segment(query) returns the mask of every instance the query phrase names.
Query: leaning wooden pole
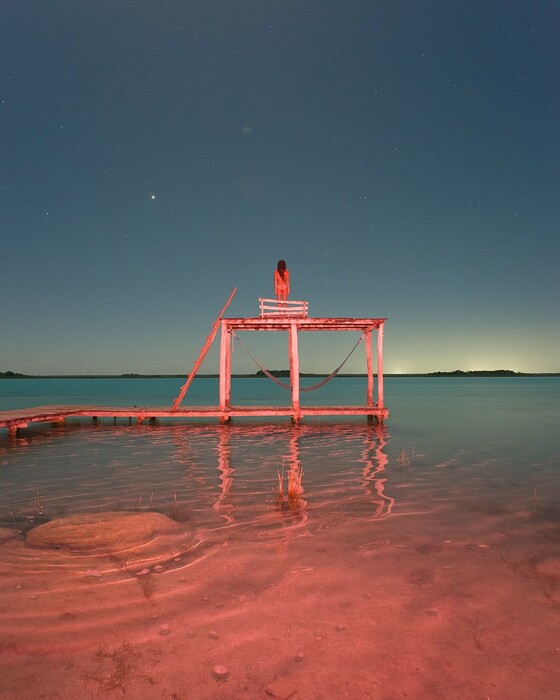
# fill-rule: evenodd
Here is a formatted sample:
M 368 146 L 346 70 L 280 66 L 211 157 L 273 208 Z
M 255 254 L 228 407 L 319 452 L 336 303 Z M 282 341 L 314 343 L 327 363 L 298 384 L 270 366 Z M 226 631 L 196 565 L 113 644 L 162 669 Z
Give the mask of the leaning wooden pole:
M 188 390 L 210 347 L 220 326 L 222 318 L 233 297 L 237 290 L 237 287 L 234 287 L 226 303 L 217 318 L 196 361 L 193 366 L 193 368 L 187 378 L 186 382 L 183 386 L 172 407 L 174 411 L 178 409 Z

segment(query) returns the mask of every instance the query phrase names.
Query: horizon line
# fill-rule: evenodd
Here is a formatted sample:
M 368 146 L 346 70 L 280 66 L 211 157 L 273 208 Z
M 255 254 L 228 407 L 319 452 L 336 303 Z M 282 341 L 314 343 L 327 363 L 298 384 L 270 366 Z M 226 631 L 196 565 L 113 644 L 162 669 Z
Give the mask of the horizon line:
M 188 377 L 189 373 L 122 373 L 118 374 L 102 373 L 40 374 L 29 374 L 6 371 L 0 373 L 0 378 L 5 379 L 89 379 L 101 378 L 112 379 L 157 378 L 183 378 Z M 560 371 L 552 372 L 521 372 L 513 370 L 498 369 L 496 370 L 443 370 L 427 372 L 389 372 L 383 373 L 383 377 L 399 377 L 480 376 L 560 376 Z M 263 371 L 252 373 L 233 373 L 231 378 L 265 378 Z M 367 377 L 367 373 L 361 372 L 351 372 L 347 373 L 340 373 L 338 377 Z M 300 373 L 300 377 L 326 377 L 329 373 L 313 372 Z M 200 373 L 198 378 L 219 378 L 219 373 Z M 289 376 L 289 370 L 271 370 L 272 374 Z M 373 376 L 378 376 L 375 371 Z

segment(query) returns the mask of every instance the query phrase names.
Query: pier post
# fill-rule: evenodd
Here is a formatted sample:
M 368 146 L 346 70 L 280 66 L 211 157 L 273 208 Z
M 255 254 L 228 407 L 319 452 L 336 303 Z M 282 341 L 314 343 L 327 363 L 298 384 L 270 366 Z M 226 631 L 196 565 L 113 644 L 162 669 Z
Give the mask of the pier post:
M 384 323 L 381 321 L 378 328 L 377 349 L 377 391 L 378 397 L 377 404 L 379 409 L 384 408 L 384 400 L 383 393 L 384 389 L 383 380 L 383 345 Z M 379 415 L 378 419 L 381 424 L 383 420 L 382 415 Z
M 224 412 L 219 419 L 220 423 L 226 423 L 230 421 L 230 415 L 224 415 L 226 410 L 229 410 L 231 403 L 231 336 L 228 325 L 226 320 L 221 320 L 220 364 L 219 393 L 219 399 L 220 411 Z
M 367 384 L 366 405 L 369 407 L 373 407 L 373 391 L 374 387 L 372 353 L 372 329 L 368 328 L 364 332 L 365 349 L 366 355 L 367 377 Z M 369 422 L 373 422 L 373 413 L 367 416 Z
M 298 339 L 298 330 L 296 322 L 291 322 L 289 330 L 289 353 L 290 375 L 291 394 L 292 406 L 292 422 L 299 423 L 301 419 L 300 408 L 300 387 L 299 364 Z

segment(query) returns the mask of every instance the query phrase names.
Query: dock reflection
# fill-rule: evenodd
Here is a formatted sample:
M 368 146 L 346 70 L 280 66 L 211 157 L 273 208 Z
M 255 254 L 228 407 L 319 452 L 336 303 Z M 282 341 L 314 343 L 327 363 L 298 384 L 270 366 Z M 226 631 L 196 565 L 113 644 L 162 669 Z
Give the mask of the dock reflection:
M 384 451 L 387 444 L 387 430 L 378 425 L 368 425 L 364 441 L 364 446 L 362 452 L 363 472 L 363 486 L 375 509 L 374 515 L 377 519 L 391 514 L 395 499 L 385 493 L 385 486 L 387 479 L 385 473 L 388 462 L 388 456 Z
M 386 492 L 388 456 L 385 451 L 388 443 L 387 427 L 375 425 L 293 425 L 281 428 L 268 426 L 234 426 L 226 424 L 216 428 L 218 490 L 212 504 L 213 511 L 227 526 L 251 524 L 272 527 L 271 516 L 276 513 L 276 523 L 286 527 L 300 526 L 322 512 L 346 511 L 349 518 L 354 513 L 374 519 L 389 516 L 396 500 Z
M 227 497 L 233 485 L 233 480 L 234 468 L 232 467 L 231 452 L 231 433 L 230 426 L 226 424 L 218 426 L 219 435 L 218 440 L 218 468 L 220 483 L 220 488 L 217 500 L 213 503 L 213 508 L 221 518 L 223 518 L 228 524 L 234 522 L 235 518 L 233 513 L 234 505 Z
M 308 534 L 309 529 L 326 528 L 358 518 L 378 519 L 391 515 L 395 502 L 390 487 L 387 450 L 389 434 L 385 427 L 360 423 L 332 424 L 327 422 L 301 425 L 253 424 L 183 426 L 179 424 L 152 426 L 100 425 L 78 430 L 67 426 L 19 438 L 19 449 L 4 447 L 0 507 L 0 519 L 8 528 L 13 520 L 12 511 L 19 522 L 35 514 L 38 493 L 47 518 L 93 510 L 156 511 L 204 530 L 234 530 L 237 536 L 265 538 L 290 530 L 296 535 Z

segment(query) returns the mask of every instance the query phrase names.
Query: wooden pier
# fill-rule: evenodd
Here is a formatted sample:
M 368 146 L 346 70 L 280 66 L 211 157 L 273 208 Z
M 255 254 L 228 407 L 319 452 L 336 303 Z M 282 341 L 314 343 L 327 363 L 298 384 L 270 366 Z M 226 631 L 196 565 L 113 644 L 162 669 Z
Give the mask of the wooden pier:
M 308 317 L 308 303 L 292 300 L 280 302 L 268 299 L 260 299 L 260 317 L 223 318 L 224 313 L 236 290 L 234 289 L 212 328 L 187 380 L 171 407 L 51 406 L 0 412 L 0 428 L 6 429 L 12 435 L 34 423 L 62 424 L 68 418 L 89 418 L 95 421 L 99 418 L 127 419 L 140 425 L 146 421 L 155 422 L 159 418 L 198 418 L 217 419 L 224 424 L 237 417 L 287 417 L 297 424 L 305 417 L 344 416 L 364 416 L 371 422 L 383 423 L 389 414 L 384 404 L 383 365 L 383 339 L 385 318 L 356 318 Z M 233 339 L 243 343 L 237 334 L 247 331 L 287 332 L 290 383 L 285 385 L 259 364 L 264 373 L 272 380 L 284 385 L 290 391 L 290 404 L 285 406 L 232 406 L 231 401 L 231 353 Z M 357 343 L 340 365 L 327 377 L 314 387 L 300 387 L 298 334 L 305 331 L 357 331 L 361 334 Z M 320 387 L 335 377 L 361 341 L 364 345 L 367 375 L 364 404 L 337 406 L 301 405 L 300 392 Z M 220 352 L 219 402 L 217 406 L 180 406 L 217 333 L 221 329 Z M 372 334 L 377 332 L 376 372 L 373 367 Z
M 222 422 L 228 422 L 233 416 L 290 416 L 293 422 L 300 422 L 303 417 L 314 415 L 364 415 L 371 421 L 384 422 L 388 415 L 388 410 L 384 405 L 383 362 L 383 342 L 385 318 L 322 317 L 318 318 L 308 317 L 308 301 L 259 299 L 260 315 L 256 317 L 224 318 L 224 313 L 236 290 L 234 289 L 216 321 L 184 386 L 173 404 L 173 410 L 178 413 L 181 403 L 217 332 L 221 327 L 218 419 Z M 336 376 L 360 341 L 364 341 L 367 375 L 367 383 L 364 404 L 352 406 L 301 406 L 300 395 L 302 390 L 308 391 L 316 387 L 300 387 L 298 336 L 299 331 L 358 331 L 362 336 L 347 357 L 326 380 L 318 383 L 317 388 Z M 282 331 L 288 333 L 288 351 L 290 384 L 285 386 L 290 390 L 291 402 L 290 407 L 236 407 L 231 405 L 231 362 L 232 342 L 235 337 L 243 344 L 237 334 L 242 331 Z M 372 333 L 377 332 L 377 399 L 374 403 L 374 377 L 372 347 Z M 251 355 L 265 375 L 283 385 L 269 372 Z
M 103 418 L 117 420 L 127 419 L 132 423 L 139 425 L 154 423 L 160 418 L 179 419 L 190 419 L 195 418 L 218 419 L 223 422 L 238 417 L 250 418 L 277 417 L 292 418 L 292 406 L 269 406 L 231 407 L 225 412 L 218 406 L 206 406 L 192 407 L 176 410 L 158 407 L 110 407 L 88 406 L 48 406 L 36 408 L 22 409 L 11 411 L 0 411 L 0 429 L 7 429 L 10 435 L 16 435 L 20 430 L 35 424 L 63 425 L 68 418 L 75 419 L 85 418 L 94 421 Z M 367 416 L 371 414 L 371 409 L 364 406 L 320 406 L 308 407 L 302 406 L 300 410 L 300 417 L 357 416 Z

